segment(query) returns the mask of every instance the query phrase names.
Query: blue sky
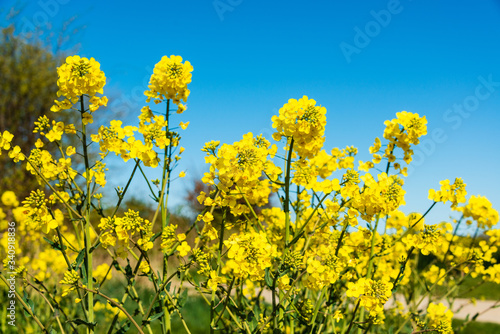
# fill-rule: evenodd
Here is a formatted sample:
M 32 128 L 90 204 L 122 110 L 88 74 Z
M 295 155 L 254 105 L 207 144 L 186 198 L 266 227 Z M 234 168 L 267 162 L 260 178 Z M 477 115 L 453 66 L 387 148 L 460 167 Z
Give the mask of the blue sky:
M 427 197 L 428 188 L 437 188 L 439 180 L 463 177 L 469 193 L 486 195 L 496 208 L 500 207 L 500 179 L 498 175 L 500 133 L 500 1 L 433 1 L 429 0 L 373 1 L 270 1 L 250 0 L 114 2 L 55 0 L 28 3 L 22 14 L 22 23 L 27 30 L 33 25 L 46 30 L 51 23 L 54 30 L 71 17 L 77 16 L 73 26 L 86 26 L 66 45 L 80 44 L 78 54 L 98 60 L 108 79 L 105 92 L 111 99 L 107 113 L 122 112 L 131 125 L 144 103 L 143 92 L 153 68 L 163 55 L 180 55 L 194 66 L 188 110 L 174 121 L 191 121 L 187 130 L 182 132 L 182 144 L 186 149 L 179 170 L 187 170 L 187 179 L 199 178 L 207 168 L 200 150 L 204 143 L 211 140 L 232 143 L 249 131 L 271 138 L 271 118 L 288 99 L 308 96 L 327 108 L 326 149 L 351 145 L 358 147 L 360 160 L 367 161 L 369 148 L 376 136 L 381 136 L 384 128 L 383 122 L 403 110 L 427 116 L 429 134 L 422 149 L 415 149 L 415 165 L 406 181 L 407 204 L 403 211 L 424 211 L 431 204 Z M 180 203 L 187 186 L 176 180 L 173 189 L 172 203 Z M 432 223 L 449 217 L 443 205 L 429 217 Z M 111 184 L 120 185 L 120 179 L 111 179 Z M 151 177 L 161 172 L 152 170 Z

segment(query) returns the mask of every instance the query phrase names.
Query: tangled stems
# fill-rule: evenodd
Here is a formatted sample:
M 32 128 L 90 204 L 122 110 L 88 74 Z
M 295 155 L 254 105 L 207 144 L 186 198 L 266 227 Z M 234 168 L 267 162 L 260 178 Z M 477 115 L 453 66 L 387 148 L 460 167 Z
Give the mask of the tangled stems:
M 217 277 L 220 273 L 221 263 L 222 252 L 223 248 L 223 241 L 225 225 L 226 215 L 227 210 L 224 210 L 222 219 L 221 224 L 221 229 L 218 249 L 217 254 Z M 215 316 L 215 302 L 216 290 L 212 289 L 210 305 L 210 333 L 213 334 L 214 332 L 214 328 L 217 324 L 218 320 L 214 323 L 213 321 Z M 229 291 L 227 297 L 229 299 Z M 223 309 L 222 313 L 225 311 Z
M 368 265 L 367 273 L 366 277 L 370 279 L 372 275 L 373 265 L 374 261 L 374 257 L 375 241 L 376 233 L 378 226 L 380 218 L 379 214 L 376 218 L 375 225 L 373 228 L 372 233 L 371 243 L 370 254 Z M 360 317 L 359 322 L 363 323 L 365 315 L 365 311 L 364 306 L 360 311 Z M 353 313 L 353 319 L 355 318 L 357 307 Z M 357 333 L 361 334 L 361 328 L 359 328 Z M 358 301 L 358 305 L 359 307 L 359 303 Z M 351 324 L 352 326 L 352 322 L 351 320 Z
M 436 281 L 426 292 L 417 303 L 412 306 L 415 311 L 418 307 L 433 290 L 438 284 L 439 281 L 444 278 L 456 268 L 460 267 L 461 265 L 467 263 L 465 262 L 463 263 L 459 263 L 454 266 L 453 266 L 447 270 L 444 274 L 439 276 Z M 400 333 L 402 329 L 403 330 L 407 323 L 410 319 L 410 317 L 407 317 L 400 327 L 397 330 L 394 334 Z
M 141 328 L 134 319 L 126 310 L 121 304 L 115 301 L 111 298 L 97 290 L 93 290 L 84 286 L 79 285 L 78 287 L 88 293 L 91 293 L 102 297 L 115 307 L 116 307 L 127 316 L 127 317 L 136 328 L 139 334 L 145 334 L 142 330 Z
M 23 307 L 35 321 L 42 331 L 44 333 L 49 333 L 48 331 L 41 322 L 38 318 L 33 312 L 30 306 L 27 305 L 16 289 L 15 292 L 16 297 Z M 0 277 L 8 289 L 10 285 L 5 277 L 0 272 Z

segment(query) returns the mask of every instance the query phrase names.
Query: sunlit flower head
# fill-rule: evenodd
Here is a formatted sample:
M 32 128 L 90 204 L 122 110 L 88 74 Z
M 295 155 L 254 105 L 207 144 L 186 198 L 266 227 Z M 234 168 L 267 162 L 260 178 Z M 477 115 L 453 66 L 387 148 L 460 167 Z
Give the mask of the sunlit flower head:
M 187 88 L 187 86 L 191 81 L 193 68 L 189 61 L 182 62 L 182 57 L 173 55 L 169 57 L 165 56 L 162 57 L 161 61 L 156 64 L 148 86 L 149 90 L 144 93 L 147 97 L 147 103 L 152 99 L 157 103 L 159 103 L 163 100 L 168 99 L 172 99 L 174 103 L 179 104 L 181 100 L 186 101 L 190 92 Z

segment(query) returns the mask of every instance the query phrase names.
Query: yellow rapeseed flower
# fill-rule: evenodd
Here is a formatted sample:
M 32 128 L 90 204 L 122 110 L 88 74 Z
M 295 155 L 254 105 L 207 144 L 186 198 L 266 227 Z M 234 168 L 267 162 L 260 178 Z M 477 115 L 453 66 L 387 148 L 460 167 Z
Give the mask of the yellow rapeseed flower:
M 89 111 L 95 111 L 101 105 L 107 105 L 107 97 L 96 97 L 97 93 L 102 94 L 106 79 L 104 72 L 100 70 L 100 64 L 93 58 L 89 59 L 76 55 L 67 57 L 65 63 L 57 69 L 59 79 L 57 82 L 59 89 L 57 93 L 57 97 L 65 97 L 62 101 L 55 100 L 55 105 L 50 109 L 55 112 L 66 109 L 70 109 L 73 104 L 77 103 L 82 95 L 87 95 L 90 100 Z
M 180 105 L 180 100 L 186 101 L 190 92 L 187 88 L 187 86 L 191 81 L 193 68 L 189 61 L 182 62 L 182 57 L 173 55 L 169 57 L 165 56 L 156 64 L 148 86 L 150 89 L 144 92 L 147 97 L 147 102 L 149 102 L 152 98 L 157 104 L 166 99 L 171 99 L 174 103 L 178 104 L 181 111 L 185 110 L 185 107 Z

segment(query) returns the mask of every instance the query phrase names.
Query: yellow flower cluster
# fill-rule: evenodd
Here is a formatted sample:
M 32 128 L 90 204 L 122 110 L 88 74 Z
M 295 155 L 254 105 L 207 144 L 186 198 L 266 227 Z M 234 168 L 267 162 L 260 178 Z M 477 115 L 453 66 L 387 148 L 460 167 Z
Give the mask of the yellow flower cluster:
M 49 229 L 47 234 L 43 231 L 48 218 L 45 214 L 47 207 L 42 205 L 41 211 L 43 218 L 33 213 L 33 209 L 20 206 L 16 195 L 11 191 L 5 191 L 1 197 L 1 202 L 5 207 L 5 212 L 0 206 L 0 230 L 5 231 L 15 220 L 15 225 L 16 237 L 14 238 L 16 255 L 15 264 L 16 266 L 15 271 L 18 276 L 26 280 L 27 273 L 36 280 L 48 284 L 55 275 L 57 277 L 63 274 L 67 267 L 65 259 L 61 252 L 48 245 L 43 238 L 52 238 L 56 244 L 59 244 L 59 240 L 53 229 Z M 0 258 L 4 259 L 4 269 L 9 268 L 9 271 L 13 271 L 11 266 L 6 263 L 10 257 L 6 257 L 9 233 L 2 233 L 0 240 Z M 63 215 L 61 211 L 56 208 L 54 215 L 62 233 L 67 232 L 67 228 L 62 224 Z M 76 244 L 75 236 L 71 233 L 67 234 L 65 242 L 72 244 Z M 67 255 L 71 262 L 76 256 L 76 254 L 68 249 Z M 39 223 L 33 223 L 34 220 Z M 48 222 L 49 225 L 54 222 Z M 35 217 L 30 216 L 32 213 Z
M 143 135 L 146 145 L 154 145 L 159 148 L 163 149 L 170 144 L 170 140 L 167 135 L 165 128 L 168 124 L 163 115 L 154 115 L 151 109 L 146 106 L 141 109 L 141 114 L 139 117 L 140 122 L 139 125 L 139 132 Z
M 272 146 L 264 137 L 260 136 L 254 137 L 252 133 L 247 133 L 242 140 L 236 142 L 232 145 L 225 144 L 216 152 L 207 152 L 206 161 L 211 164 L 210 168 L 210 172 L 205 174 L 203 181 L 208 184 L 214 184 L 215 179 L 219 180 L 218 187 L 222 194 L 223 201 L 222 205 L 231 207 L 231 212 L 236 215 L 249 212 L 249 208 L 245 202 L 241 203 L 240 200 L 244 198 L 252 205 L 262 206 L 268 203 L 268 198 L 271 191 L 270 183 L 269 179 L 260 180 L 266 174 L 271 180 L 275 180 L 281 172 L 280 168 L 276 167 L 270 158 L 273 157 L 277 149 L 275 145 Z
M 274 244 L 284 246 L 283 244 L 285 225 L 285 214 L 282 209 L 276 207 L 271 208 L 266 208 L 261 211 L 260 220 L 266 223 L 266 232 L 268 236 L 268 240 Z
M 42 229 L 43 233 L 48 233 L 62 224 L 64 217 L 61 211 L 57 209 L 53 211 L 48 207 L 49 201 L 45 196 L 45 193 L 39 189 L 34 192 L 33 190 L 23 203 L 25 208 L 26 222 L 34 230 Z
M 271 267 L 273 258 L 278 255 L 276 246 L 269 243 L 264 232 L 243 232 L 236 234 L 232 234 L 228 240 L 224 241 L 224 245 L 228 248 L 227 260 L 222 270 L 222 274 L 231 274 L 236 277 L 244 279 L 248 277 L 254 281 L 259 281 L 264 279 L 265 269 Z
M 9 132 L 6 130 L 2 133 L 0 133 L 0 155 L 2 154 L 2 150 L 8 151 L 8 156 L 15 162 L 23 161 L 25 158 L 24 153 L 23 155 L 19 146 L 16 146 L 12 147 L 11 143 L 14 136 Z
M 122 321 L 128 318 L 126 316 L 119 308 L 113 306 L 108 302 L 104 303 L 100 301 L 99 301 L 95 304 L 94 311 L 97 312 L 102 312 L 104 315 L 107 322 L 112 322 L 115 316 L 117 315 L 118 317 L 118 321 Z
M 183 257 L 187 255 L 191 249 L 186 240 L 186 235 L 183 233 L 176 234 L 175 232 L 178 226 L 174 224 L 171 224 L 164 227 L 161 237 L 161 248 L 164 253 L 168 254 L 176 250 L 179 256 Z
M 59 282 L 60 284 L 69 285 L 69 287 L 65 288 L 62 294 L 63 298 L 65 296 L 70 292 L 76 290 L 76 285 L 77 285 L 80 278 L 79 274 L 74 270 L 69 270 L 64 273 L 64 278 Z
M 97 97 L 96 93 L 103 94 L 103 90 L 106 80 L 104 72 L 100 70 L 100 64 L 93 58 L 89 59 L 77 55 L 67 57 L 65 63 L 57 68 L 58 78 L 57 82 L 59 89 L 56 96 L 65 98 L 61 101 L 55 100 L 55 105 L 50 109 L 55 112 L 66 109 L 70 109 L 84 95 L 88 96 L 90 104 L 89 107 L 90 113 L 96 110 L 103 105 L 107 105 L 108 99 L 105 97 Z
M 140 217 L 138 212 L 129 209 L 124 215 L 124 217 L 112 217 L 102 218 L 98 227 L 102 231 L 100 239 L 102 245 L 105 249 L 113 245 L 118 256 L 126 259 L 130 246 L 130 242 L 135 235 L 139 235 L 140 236 L 136 243 L 142 250 L 147 251 L 153 248 L 153 244 L 150 239 L 153 237 L 152 224 L 147 220 Z
M 98 131 L 98 134 L 91 135 L 92 141 L 100 143 L 101 157 L 104 158 L 111 152 L 115 153 L 115 155 L 119 155 L 125 162 L 131 159 L 138 159 L 142 161 L 145 166 L 156 167 L 158 166 L 159 160 L 157 153 L 154 151 L 152 143 L 144 144 L 141 140 L 135 139 L 134 132 L 138 127 L 128 126 L 122 127 L 122 121 L 112 120 L 109 127 L 101 126 Z
M 6 191 L 1 195 L 1 197 L 0 199 L 4 206 L 12 206 L 17 207 L 19 204 L 19 200 L 18 202 L 17 197 L 13 191 Z
M 364 182 L 364 188 L 362 193 L 358 196 L 354 196 L 350 205 L 352 207 L 358 210 L 362 218 L 367 221 L 371 221 L 378 214 L 387 215 L 401 206 L 405 204 L 404 198 L 405 192 L 402 187 L 403 183 L 402 179 L 395 175 L 389 176 L 385 173 L 378 174 L 378 181 L 375 180 L 371 174 L 368 173 L 361 177 Z
M 499 220 L 499 216 L 498 211 L 493 208 L 491 203 L 486 197 L 482 196 L 476 196 L 472 195 L 465 206 L 456 207 L 455 210 L 462 212 L 464 218 L 470 218 L 466 220 L 467 224 L 471 225 L 473 221 L 477 221 L 477 226 L 482 229 L 487 228 L 492 228 L 493 225 L 497 224 Z
M 392 284 L 386 280 L 374 280 L 363 277 L 356 282 L 348 282 L 346 294 L 349 297 L 359 298 L 361 307 L 362 305 L 369 311 L 371 316 L 376 317 L 383 312 L 383 307 L 392 294 L 391 290 L 392 288 Z
M 273 134 L 273 138 L 279 142 L 283 136 L 289 138 L 293 138 L 294 142 L 293 148 L 301 158 L 311 158 L 320 151 L 324 142 L 324 133 L 326 122 L 326 108 L 320 106 L 316 106 L 316 101 L 305 96 L 302 98 L 298 100 L 294 99 L 290 99 L 279 111 L 279 116 L 272 116 L 273 127 L 278 131 Z
M 438 248 L 443 242 L 443 231 L 436 225 L 424 225 L 424 230 L 417 234 L 410 234 L 404 238 L 404 242 L 409 246 L 413 246 L 418 249 L 420 249 L 423 255 L 428 255 L 428 254 L 437 252 Z
M 68 180 L 73 180 L 78 173 L 71 167 L 72 163 L 71 158 L 60 158 L 57 162 L 52 156 L 50 152 L 46 150 L 35 148 L 31 152 L 28 158 L 29 163 L 26 166 L 26 170 L 37 177 L 40 184 L 43 184 L 43 178 L 50 181 L 57 180 L 61 181 Z
M 149 102 L 152 98 L 157 104 L 166 99 L 170 99 L 182 109 L 186 107 L 181 105 L 181 100 L 186 101 L 190 92 L 187 86 L 191 81 L 193 68 L 189 61 L 182 62 L 182 57 L 171 55 L 170 57 L 164 56 L 162 58 L 155 66 L 149 84 L 149 89 L 143 93 L 147 96 L 147 102 Z
M 394 210 L 387 218 L 386 225 L 388 229 L 393 228 L 399 231 L 411 229 L 418 231 L 422 230 L 424 226 L 425 220 L 420 213 L 411 213 L 407 215 L 402 212 L 398 210 Z
M 453 330 L 451 324 L 453 316 L 453 312 L 445 307 L 442 303 L 437 304 L 433 303 L 430 303 L 427 309 L 427 316 L 429 320 L 428 326 L 436 332 L 440 334 L 452 334 Z
M 308 190 L 312 189 L 314 192 L 318 193 L 322 192 L 327 193 L 340 190 L 339 179 L 328 179 L 332 174 L 334 172 L 340 169 L 352 168 L 356 150 L 352 147 L 348 147 L 344 149 L 335 148 L 331 150 L 331 154 L 329 154 L 324 150 L 320 150 L 313 158 L 309 159 L 302 158 L 292 163 L 293 176 L 292 183 L 303 187 Z
M 461 178 L 456 178 L 454 183 L 450 185 L 450 181 L 446 180 L 440 181 L 441 189 L 437 191 L 433 189 L 430 189 L 428 198 L 436 202 L 441 202 L 446 203 L 450 200 L 452 208 L 456 207 L 459 203 L 463 203 L 466 201 L 465 197 L 467 193 L 465 189 L 466 185 Z
M 379 137 L 375 138 L 374 144 L 370 147 L 369 152 L 374 155 L 372 161 L 365 162 L 359 161 L 359 170 L 367 171 L 381 162 L 384 157 L 390 163 L 394 162 L 394 168 L 400 173 L 407 176 L 407 167 L 402 168 L 400 163 L 396 162 L 395 148 L 397 147 L 403 150 L 404 154 L 403 160 L 408 164 L 412 161 L 413 150 L 411 145 L 418 145 L 420 137 L 427 134 L 427 121 L 425 116 L 421 117 L 417 114 L 404 111 L 395 114 L 397 118 L 383 122 L 386 126 L 383 136 L 388 142 L 382 153 L 382 143 Z
M 332 253 L 332 247 L 328 247 L 325 245 L 319 245 L 313 248 L 306 256 L 307 260 L 306 269 L 308 276 L 304 284 L 311 289 L 317 291 L 328 285 L 336 283 L 339 278 L 341 273 L 347 266 L 347 259 L 344 257 L 341 258 Z

